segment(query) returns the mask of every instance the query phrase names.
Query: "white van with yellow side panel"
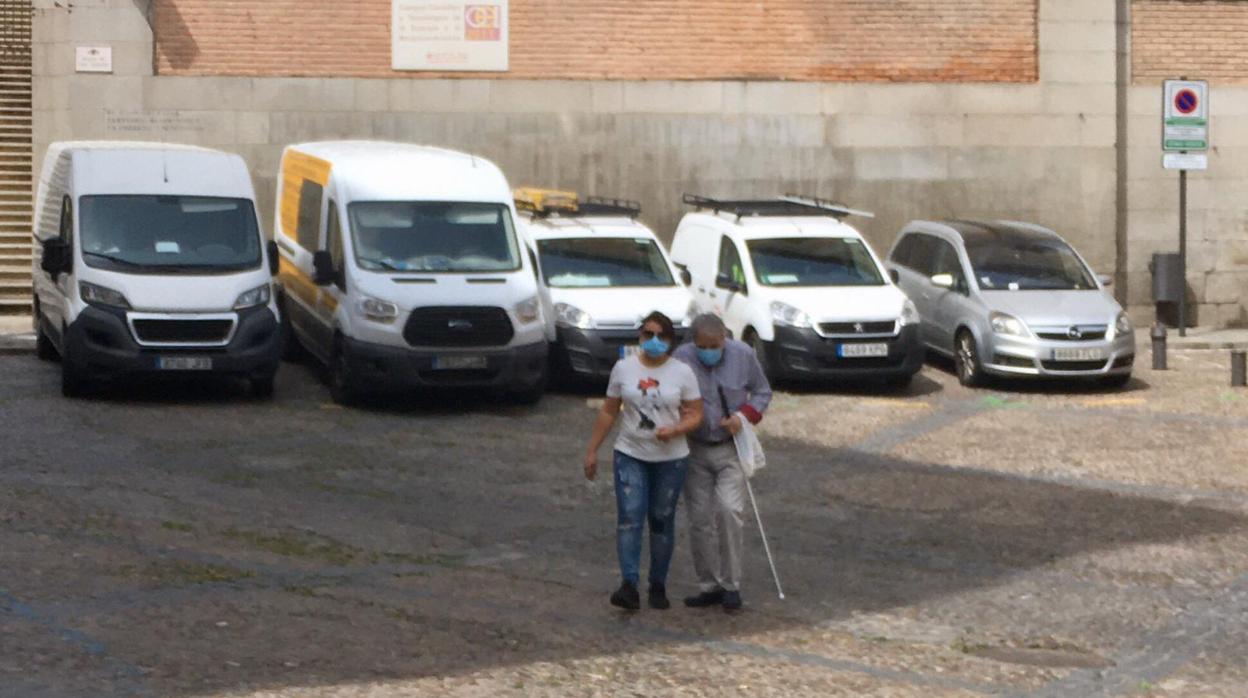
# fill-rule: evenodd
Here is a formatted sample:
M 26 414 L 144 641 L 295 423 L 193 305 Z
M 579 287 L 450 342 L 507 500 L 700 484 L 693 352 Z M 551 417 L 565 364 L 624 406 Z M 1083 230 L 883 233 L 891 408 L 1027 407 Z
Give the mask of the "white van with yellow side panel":
M 489 161 L 461 152 L 401 143 L 365 141 L 340 141 L 291 145 L 284 150 L 278 180 L 275 236 L 281 257 L 279 300 L 287 349 L 303 348 L 329 367 L 329 384 L 335 400 L 346 403 L 367 390 L 439 387 L 497 389 L 522 402 L 539 401 L 547 380 L 547 345 L 535 271 L 517 233 L 511 191 L 501 171 Z

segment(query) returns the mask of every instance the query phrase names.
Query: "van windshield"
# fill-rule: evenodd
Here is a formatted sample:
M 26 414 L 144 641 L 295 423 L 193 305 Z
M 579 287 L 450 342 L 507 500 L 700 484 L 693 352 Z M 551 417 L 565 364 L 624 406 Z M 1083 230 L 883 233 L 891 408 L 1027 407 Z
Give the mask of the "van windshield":
M 654 241 L 646 238 L 569 238 L 544 240 L 538 242 L 542 271 L 548 286 L 558 288 L 633 287 L 651 287 L 676 285 L 670 269 L 661 251 Z
M 867 286 L 884 284 L 883 276 L 863 241 L 854 238 L 820 237 L 753 239 L 747 243 L 759 282 L 768 286 Z
M 356 202 L 347 206 L 356 261 L 361 269 L 376 271 L 463 272 L 487 272 L 510 271 L 520 268 L 520 259 L 510 209 L 504 204 L 448 202 Z
M 1098 288 L 1091 273 L 1071 248 L 1059 238 L 1030 238 L 1012 240 L 966 239 L 966 249 L 975 276 L 982 290 L 1090 290 Z
M 217 273 L 258 268 L 262 260 L 260 236 L 253 203 L 247 199 L 154 195 L 88 195 L 80 198 L 79 208 L 81 249 L 86 265 L 97 268 L 142 273 Z

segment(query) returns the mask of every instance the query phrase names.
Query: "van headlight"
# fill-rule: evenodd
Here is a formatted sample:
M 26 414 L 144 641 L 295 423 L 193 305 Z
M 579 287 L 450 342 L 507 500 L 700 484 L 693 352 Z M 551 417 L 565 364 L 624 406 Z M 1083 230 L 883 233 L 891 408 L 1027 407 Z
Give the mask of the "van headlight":
M 515 307 L 515 312 L 517 317 L 522 323 L 526 324 L 534 322 L 538 320 L 540 316 L 540 302 L 538 296 L 533 296 L 519 303 Z
M 1014 316 L 998 312 L 992 312 L 989 319 L 991 327 L 994 333 L 1006 335 L 1018 336 L 1022 337 L 1027 335 L 1027 329 L 1023 322 Z
M 1114 337 L 1118 336 L 1131 335 L 1134 331 L 1133 325 L 1130 319 L 1126 313 L 1122 312 L 1118 316 L 1114 325 Z
M 808 314 L 801 310 L 786 303 L 775 301 L 770 304 L 771 313 L 773 321 L 777 324 L 800 329 L 804 328 L 808 328 L 812 326 L 811 320 Z
M 556 320 L 558 324 L 578 329 L 590 329 L 593 325 L 593 320 L 589 314 L 572 305 L 560 302 L 555 304 L 555 308 Z
M 365 296 L 360 300 L 360 310 L 367 319 L 384 323 L 391 322 L 397 318 L 398 314 L 398 308 L 395 303 Z
M 80 295 L 83 301 L 91 305 L 105 307 L 125 309 L 131 309 L 130 305 L 122 293 L 113 289 L 101 286 L 84 281 L 80 281 L 79 286 Z
M 271 288 L 270 284 L 266 283 L 247 291 L 239 295 L 233 306 L 233 310 L 240 310 L 262 305 L 268 304 L 271 298 Z
M 900 317 L 900 323 L 903 327 L 909 325 L 919 324 L 921 319 L 916 306 L 911 300 L 906 299 L 903 304 L 902 311 Z

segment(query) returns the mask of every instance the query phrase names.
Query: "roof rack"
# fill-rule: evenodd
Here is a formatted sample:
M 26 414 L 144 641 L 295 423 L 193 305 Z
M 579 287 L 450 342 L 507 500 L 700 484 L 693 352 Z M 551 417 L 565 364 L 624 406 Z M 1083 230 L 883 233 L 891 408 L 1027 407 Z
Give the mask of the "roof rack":
M 634 219 L 640 215 L 642 209 L 640 203 L 632 200 L 605 197 L 591 196 L 579 204 L 579 215 L 622 215 Z
M 634 219 L 640 215 L 641 209 L 640 203 L 630 200 L 591 196 L 580 202 L 577 192 L 527 187 L 516 189 L 513 193 L 517 209 L 531 213 L 536 217 L 543 218 L 555 214 L 565 217 L 604 215 L 622 215 Z
M 874 213 L 849 208 L 841 204 L 825 199 L 788 194 L 772 199 L 724 200 L 689 194 L 685 194 L 683 198 L 684 203 L 719 213 L 724 212 L 735 215 L 738 220 L 745 216 L 829 216 L 840 219 L 853 215 L 873 219 Z

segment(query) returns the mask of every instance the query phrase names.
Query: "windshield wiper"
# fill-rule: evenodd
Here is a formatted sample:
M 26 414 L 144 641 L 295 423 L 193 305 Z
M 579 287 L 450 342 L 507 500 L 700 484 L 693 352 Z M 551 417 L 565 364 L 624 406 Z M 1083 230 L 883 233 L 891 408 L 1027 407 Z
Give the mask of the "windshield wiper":
M 376 265 L 387 271 L 420 271 L 418 270 L 401 268 L 388 262 L 381 260 L 362 260 L 368 263 Z
M 135 268 L 144 268 L 147 266 L 130 260 L 102 253 L 83 251 L 83 256 L 89 256 L 101 259 L 124 266 Z

